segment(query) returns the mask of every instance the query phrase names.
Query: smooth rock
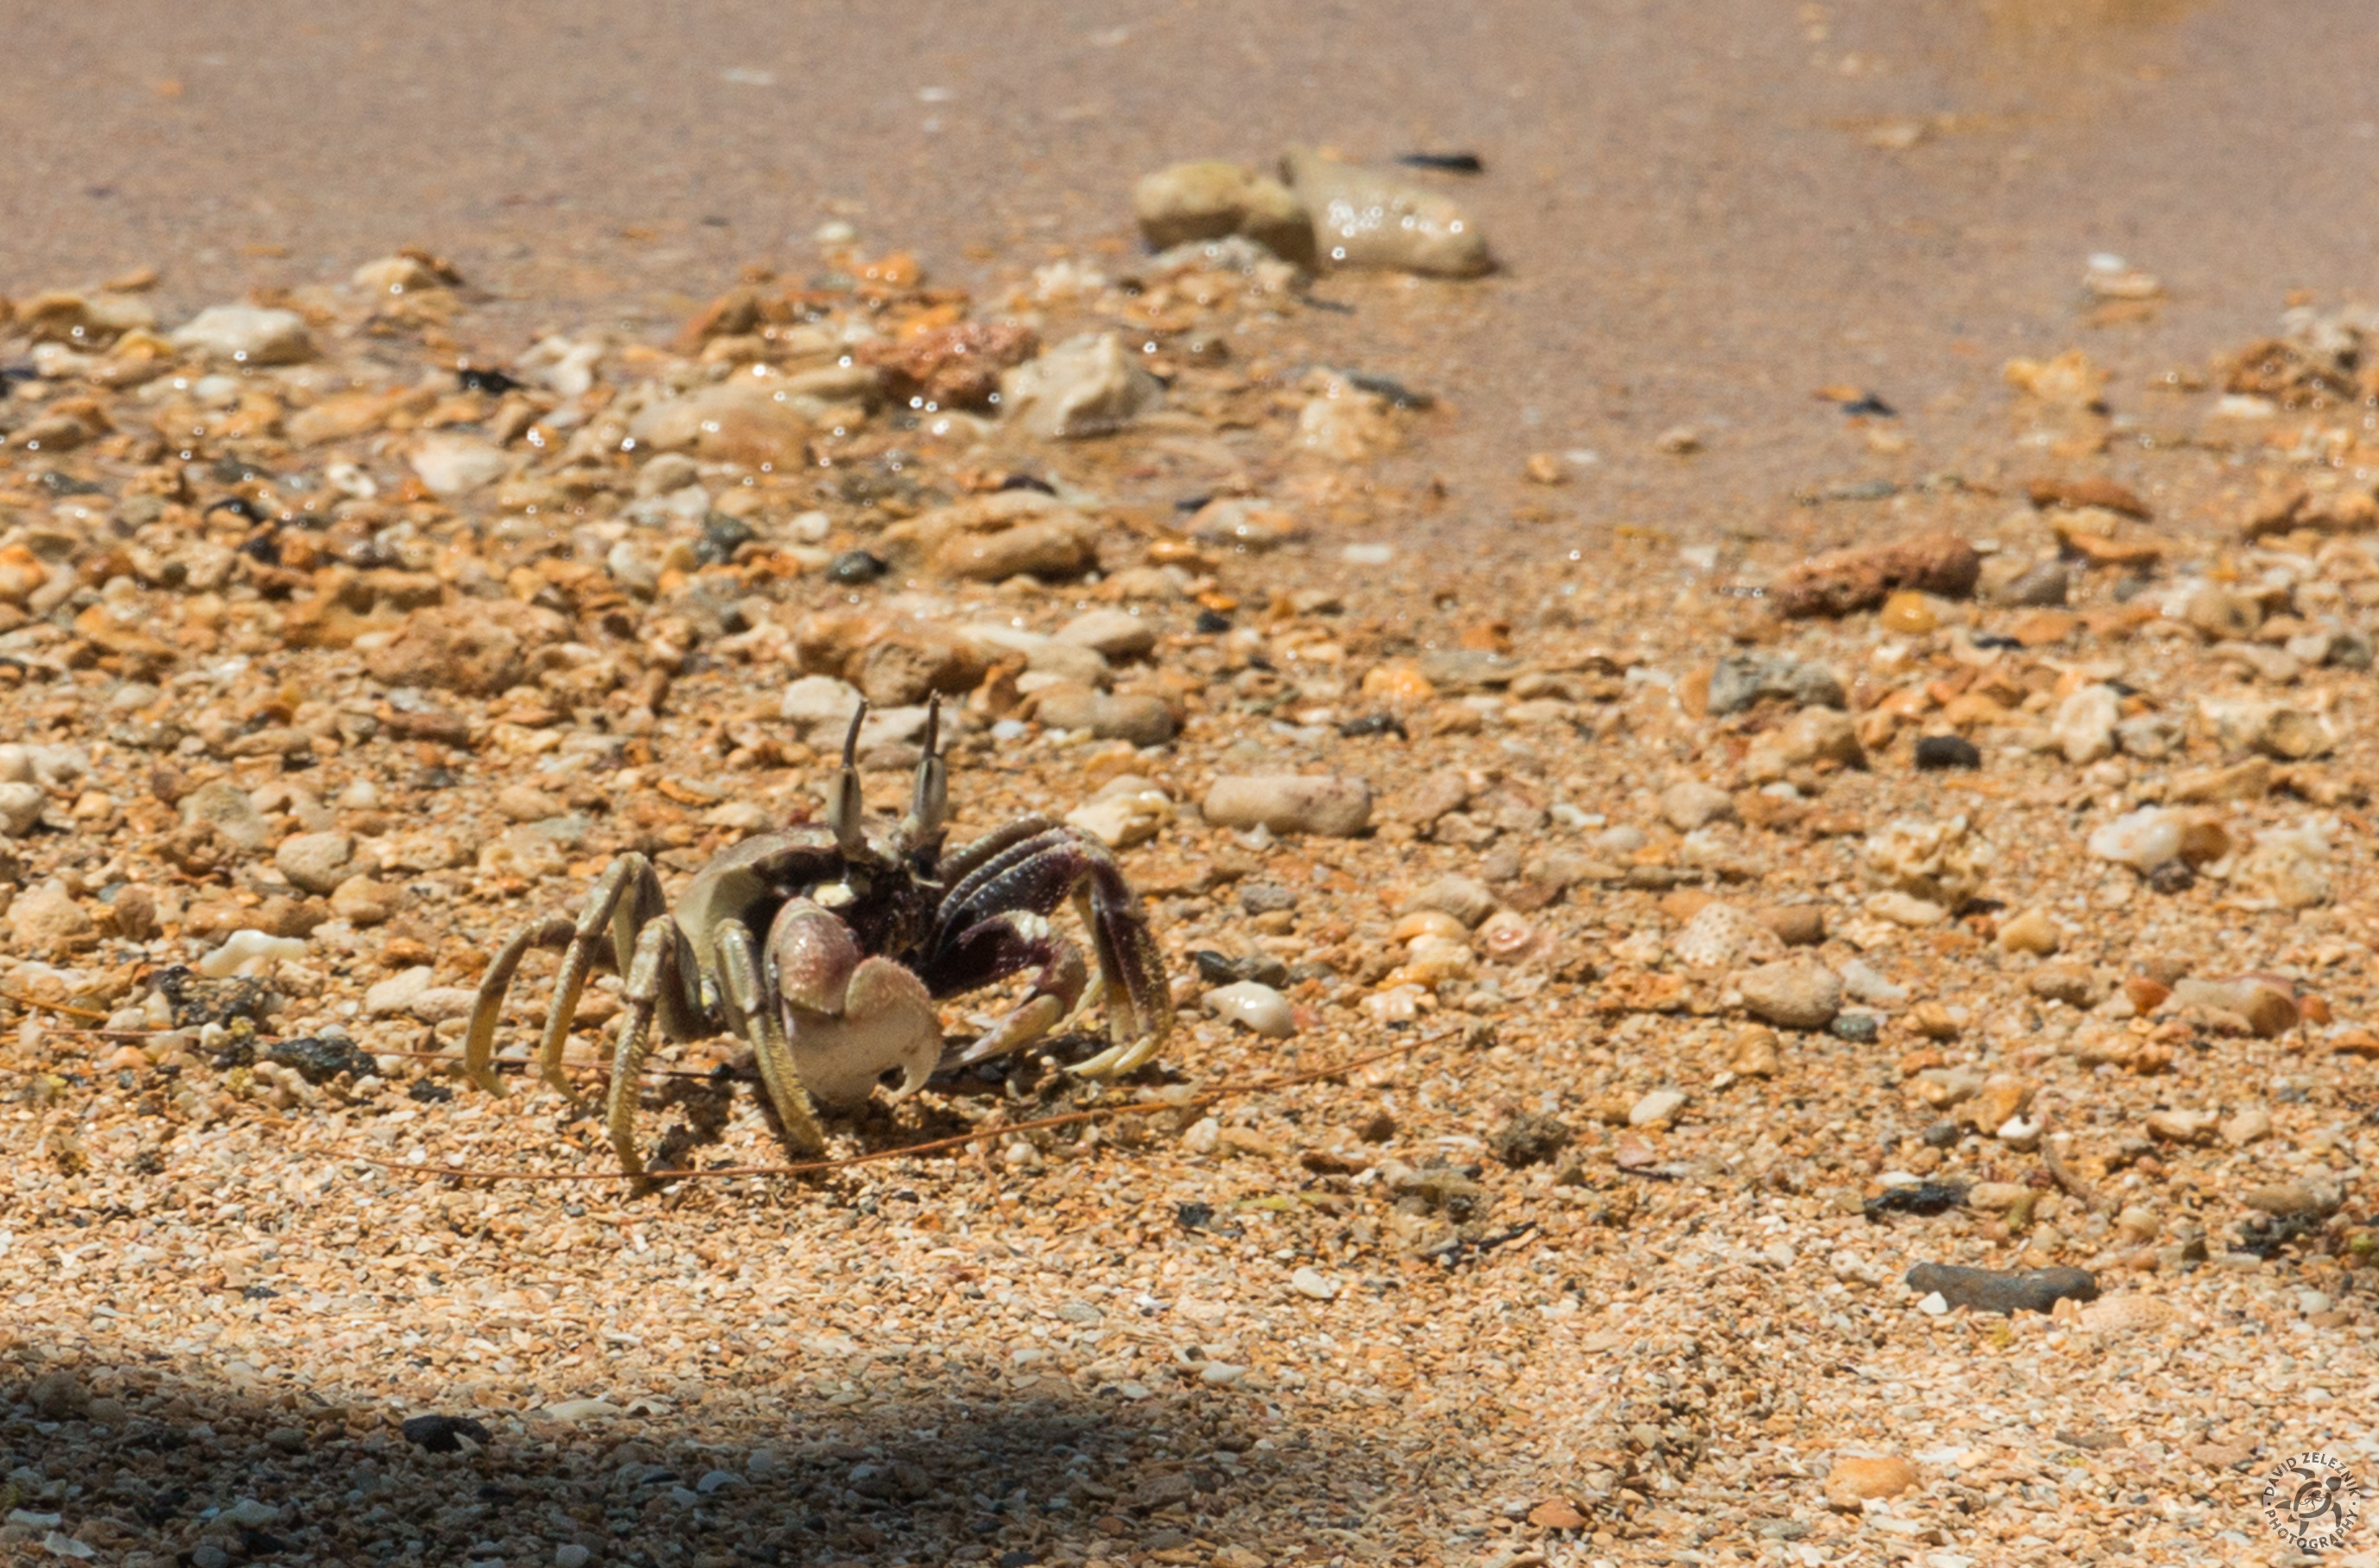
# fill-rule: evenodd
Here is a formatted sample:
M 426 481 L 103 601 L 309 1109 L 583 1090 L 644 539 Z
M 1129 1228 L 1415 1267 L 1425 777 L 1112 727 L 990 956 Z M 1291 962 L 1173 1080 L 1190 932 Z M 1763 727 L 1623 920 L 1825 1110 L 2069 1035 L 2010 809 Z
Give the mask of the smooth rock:
M 1414 893 L 1402 906 L 1401 913 L 1431 909 L 1451 915 L 1466 928 L 1476 928 L 1492 913 L 1497 906 L 1496 897 L 1487 886 L 1471 877 L 1455 874 L 1438 877 Z
M 1001 380 L 1004 416 L 1030 434 L 1045 439 L 1081 439 L 1110 433 L 1162 404 L 1164 388 L 1117 334 L 1087 332 L 1061 343 L 1033 361 L 1007 372 Z
M 1632 1127 L 1666 1128 L 1686 1104 L 1687 1096 L 1675 1091 L 1653 1091 L 1645 1094 L 1634 1103 L 1627 1113 L 1627 1124 Z
M 2239 1113 L 2222 1123 L 2219 1131 L 2223 1141 L 2233 1148 L 2248 1147 L 2272 1136 L 2274 1131 L 2274 1121 L 2267 1111 L 2260 1107 L 2251 1107 Z
M 1766 964 L 1745 972 L 1737 984 L 1745 1005 L 1754 1015 L 1773 1025 L 1801 1030 L 1823 1030 L 1842 1008 L 1842 981 L 1831 970 L 1808 959 L 1790 959 Z
M 333 830 L 294 835 L 282 842 L 275 853 L 275 865 L 292 884 L 309 893 L 327 896 L 336 890 L 348 875 L 354 850 L 354 838 L 350 833 Z
M 1919 1484 L 1922 1478 L 1914 1465 L 1903 1457 L 1885 1456 L 1843 1456 L 1834 1460 L 1823 1484 L 1823 1494 L 1829 1506 L 1840 1512 L 1858 1513 L 1866 1502 L 1890 1498 Z
M 46 792 L 37 784 L 20 782 L 0 783 L 0 834 L 12 838 L 21 838 L 30 833 L 38 823 L 48 803 Z
M 1677 782 L 1662 791 L 1659 802 L 1663 818 L 1681 832 L 1693 832 L 1718 821 L 1733 819 L 1736 812 L 1732 797 L 1725 791 L 1701 781 L 1689 779 Z
M 248 366 L 268 366 L 298 363 L 313 357 L 314 348 L 304 319 L 293 311 L 240 306 L 219 306 L 207 308 L 170 336 L 173 346 L 218 359 Z
M 1300 1267 L 1292 1273 L 1290 1284 L 1292 1288 L 1298 1295 L 1318 1301 L 1328 1301 L 1335 1298 L 1341 1288 L 1338 1283 L 1309 1267 Z
M 332 916 L 360 929 L 384 924 L 403 911 L 405 897 L 403 889 L 380 883 L 368 875 L 358 874 L 346 877 L 331 893 L 329 902 Z
M 1086 730 L 1099 739 L 1121 739 L 1139 746 L 1164 745 L 1172 740 L 1177 726 L 1171 709 L 1161 698 L 1146 694 L 1108 694 L 1068 681 L 1042 688 L 1032 694 L 1033 716 L 1054 730 Z
M 2302 1214 L 2327 1214 L 2337 1211 L 2343 1200 L 2343 1191 L 2337 1184 L 2316 1178 L 2302 1179 L 2260 1185 L 2247 1188 L 2240 1195 L 2240 1201 L 2252 1209 L 2277 1216 Z
M 1155 647 L 1157 630 L 1148 619 L 1117 609 L 1094 609 L 1075 617 L 1053 634 L 1057 642 L 1091 648 L 1110 660 L 1143 657 Z
M 1311 214 L 1319 258 L 1327 266 L 1381 269 L 1454 278 L 1475 277 L 1491 270 L 1493 261 L 1477 221 L 1455 201 L 1427 187 L 1333 161 L 1308 148 L 1296 147 L 1282 155 L 1282 176 Z
M 1205 1010 L 1226 1020 L 1238 1022 L 1261 1036 L 1276 1039 L 1291 1038 L 1298 1031 L 1292 1009 L 1286 998 L 1274 988 L 1252 981 L 1245 981 L 1210 990 L 1201 999 Z
M 1132 193 L 1135 216 L 1147 242 L 1159 251 L 1192 242 L 1241 235 L 1300 267 L 1311 269 L 1316 260 L 1314 226 L 1306 206 L 1286 186 L 1237 164 L 1215 161 L 1180 163 L 1141 177 Z
M 1997 940 L 2002 950 L 2046 957 L 2056 954 L 2061 947 L 2062 935 L 2056 923 L 2045 911 L 2035 909 L 2023 911 L 1999 925 Z
M 1104 789 L 1091 801 L 1069 813 L 1065 819 L 1068 824 L 1091 834 L 1112 849 L 1128 849 L 1154 838 L 1177 814 L 1170 798 L 1152 785 L 1117 791 Z
M 1372 793 L 1367 780 L 1341 776 L 1262 775 L 1224 777 L 1214 780 L 1201 807 L 1207 821 L 1225 827 L 1265 827 L 1277 834 L 1308 833 L 1327 837 L 1354 837 L 1369 827 Z
M 2160 1140 L 2184 1144 L 2210 1141 L 2217 1129 L 2220 1118 L 2214 1111 L 2168 1110 L 2151 1110 L 2143 1118 L 2143 1124 L 2151 1136 Z
M 2048 1314 L 2059 1299 L 2094 1300 L 2099 1292 L 2096 1280 L 2089 1271 L 2076 1268 L 2058 1268 L 2023 1272 L 1999 1271 L 1924 1262 L 1908 1271 L 1904 1281 L 1911 1291 L 1939 1293 L 1953 1307 L 2007 1316 L 2020 1310 Z

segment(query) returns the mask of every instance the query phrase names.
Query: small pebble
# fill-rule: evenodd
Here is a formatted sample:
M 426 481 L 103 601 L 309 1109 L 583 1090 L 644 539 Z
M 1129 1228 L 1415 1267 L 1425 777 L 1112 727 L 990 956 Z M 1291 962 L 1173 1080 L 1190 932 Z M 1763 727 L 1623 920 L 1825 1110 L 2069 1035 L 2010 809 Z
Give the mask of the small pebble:
M 1264 827 L 1276 834 L 1303 834 L 1344 838 L 1361 833 L 1370 823 L 1372 790 L 1362 779 L 1334 776 L 1262 775 L 1217 778 L 1202 805 L 1206 821 L 1226 827 Z
M 1926 736 L 1918 741 L 1914 749 L 1914 762 L 1918 770 L 1973 769 L 1980 767 L 1983 754 L 1974 743 L 1958 735 Z
M 1302 1267 L 1295 1271 L 1291 1278 L 1291 1288 L 1298 1295 L 1319 1301 L 1328 1301 L 1335 1298 L 1341 1288 L 1338 1283 L 1312 1269 Z

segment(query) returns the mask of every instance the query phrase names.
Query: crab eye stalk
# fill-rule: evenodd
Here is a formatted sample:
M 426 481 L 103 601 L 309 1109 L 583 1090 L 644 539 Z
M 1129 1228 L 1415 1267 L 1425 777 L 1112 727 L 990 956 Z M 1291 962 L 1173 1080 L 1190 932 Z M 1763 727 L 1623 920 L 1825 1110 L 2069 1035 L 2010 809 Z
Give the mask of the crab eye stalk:
M 863 847 L 863 799 L 860 776 L 856 765 L 856 743 L 868 708 L 863 699 L 854 712 L 845 740 L 840 768 L 829 788 L 827 808 L 827 822 L 845 858 L 858 855 Z
M 948 768 L 938 753 L 938 694 L 930 697 L 922 756 L 915 772 L 911 810 L 902 826 L 905 838 L 912 844 L 930 838 L 940 829 L 947 816 Z

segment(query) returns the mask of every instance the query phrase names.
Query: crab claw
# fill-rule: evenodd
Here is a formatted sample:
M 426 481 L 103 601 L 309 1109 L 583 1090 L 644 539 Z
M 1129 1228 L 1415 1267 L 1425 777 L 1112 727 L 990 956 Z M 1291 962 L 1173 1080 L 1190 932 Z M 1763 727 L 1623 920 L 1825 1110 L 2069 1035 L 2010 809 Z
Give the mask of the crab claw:
M 786 1034 L 796 1074 L 812 1095 L 829 1104 L 848 1105 L 865 1102 L 885 1073 L 898 1068 L 903 1080 L 891 1097 L 897 1102 L 924 1086 L 941 1060 L 943 1043 L 938 1015 L 923 983 L 902 965 L 883 957 L 865 957 L 847 926 L 830 911 L 810 901 L 790 901 L 772 923 L 767 948 L 777 973 Z

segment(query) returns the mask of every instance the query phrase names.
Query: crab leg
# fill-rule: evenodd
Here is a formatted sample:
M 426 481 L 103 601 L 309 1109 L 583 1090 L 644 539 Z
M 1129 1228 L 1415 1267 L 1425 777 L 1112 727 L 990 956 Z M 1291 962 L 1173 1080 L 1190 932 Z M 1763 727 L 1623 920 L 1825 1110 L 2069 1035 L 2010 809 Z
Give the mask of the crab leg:
M 638 1193 L 650 1188 L 634 1141 L 634 1122 L 641 1090 L 640 1074 L 650 1049 L 651 1028 L 656 1013 L 690 1008 L 684 991 L 691 978 L 691 952 L 674 920 L 664 914 L 646 922 L 638 936 L 622 994 L 628 1011 L 615 1054 L 607 1105 L 606 1129 L 624 1172 L 633 1178 Z
M 1041 971 L 1028 997 L 972 1044 L 944 1057 L 944 1068 L 966 1066 L 1014 1052 L 1044 1037 L 1079 1006 L 1088 983 L 1081 950 L 1042 915 L 1021 911 L 989 917 L 960 934 L 936 976 L 947 992 L 970 991 L 994 983 L 1037 963 Z
M 501 1006 L 523 957 L 530 947 L 560 947 L 571 941 L 575 931 L 572 921 L 557 915 L 516 932 L 497 953 L 485 972 L 474 1004 L 465 1043 L 465 1060 L 466 1075 L 479 1087 L 496 1098 L 504 1095 L 503 1083 L 492 1069 L 492 1050 Z
M 764 992 L 758 947 L 751 931 L 739 921 L 723 922 L 714 935 L 730 1024 L 751 1046 L 765 1087 L 789 1140 L 803 1154 L 816 1154 L 825 1149 L 825 1138 L 808 1094 L 799 1078 L 779 1017 Z

